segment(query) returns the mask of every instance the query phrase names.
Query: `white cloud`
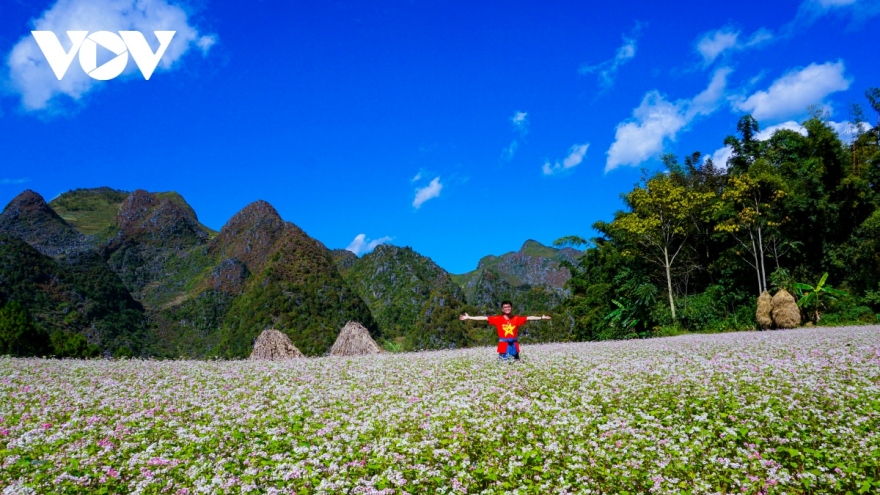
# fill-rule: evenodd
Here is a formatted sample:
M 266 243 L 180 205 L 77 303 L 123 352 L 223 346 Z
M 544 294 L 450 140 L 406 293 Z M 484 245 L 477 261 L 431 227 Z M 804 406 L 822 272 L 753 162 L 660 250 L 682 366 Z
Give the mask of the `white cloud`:
M 828 121 L 827 123 L 838 135 L 840 139 L 848 142 L 852 140 L 856 131 L 855 126 L 852 122 L 846 121 L 840 122 Z M 865 122 L 861 122 L 859 128 L 860 126 L 862 134 L 874 128 L 871 125 Z
M 571 147 L 568 155 L 560 164 L 559 160 L 552 164 L 548 161 L 544 163 L 542 170 L 545 175 L 551 175 L 566 170 L 570 169 L 578 165 L 582 162 L 589 147 L 589 143 L 583 144 L 576 144 Z
M 755 136 L 756 140 L 764 141 L 770 139 L 776 131 L 784 129 L 793 131 L 805 136 L 807 135 L 807 130 L 801 125 L 794 121 L 787 121 L 782 123 L 770 126 L 758 132 Z M 727 168 L 727 161 L 732 156 L 733 150 L 730 146 L 725 146 L 712 153 L 711 157 L 714 164 L 719 167 L 723 168 Z
M 851 16 L 856 24 L 862 24 L 868 19 L 880 13 L 880 4 L 875 0 L 805 0 L 801 5 L 793 24 L 809 25 L 828 13 L 834 13 Z
M 510 119 L 511 122 L 515 130 L 519 132 L 523 135 L 528 132 L 528 113 L 526 112 L 517 111 Z
M 50 31 L 56 34 L 65 50 L 70 50 L 71 44 L 66 32 L 70 30 L 111 31 L 133 30 L 143 32 L 153 50 L 158 46 L 152 31 L 166 30 L 177 31 L 159 63 L 158 68 L 168 70 L 194 45 L 204 53 L 216 42 L 216 35 L 199 36 L 197 29 L 188 23 L 187 14 L 183 9 L 164 0 L 59 0 L 33 22 L 33 30 Z M 27 33 L 16 44 L 6 58 L 9 74 L 8 85 L 14 93 L 20 95 L 23 108 L 30 111 L 51 108 L 53 98 L 65 94 L 74 100 L 79 100 L 87 93 L 98 86 L 98 81 L 91 78 L 79 68 L 79 63 L 75 59 L 62 80 L 58 80 L 31 34 Z M 138 71 L 130 59 L 124 74 L 132 74 Z
M 422 177 L 422 173 L 420 170 L 411 180 L 411 182 L 415 182 L 420 180 Z
M 754 33 L 746 40 L 741 40 L 741 31 L 728 26 L 720 29 L 708 32 L 701 36 L 697 44 L 696 49 L 703 58 L 704 66 L 708 66 L 720 56 L 726 52 L 742 51 L 751 48 L 759 46 L 773 39 L 772 33 L 764 28 L 760 29 Z
M 709 64 L 715 60 L 722 52 L 736 46 L 738 41 L 739 31 L 734 31 L 729 28 L 724 28 L 704 34 L 697 45 L 697 50 L 703 57 L 705 64 Z
M 30 178 L 19 178 L 15 179 L 9 178 L 2 178 L 4 179 L 0 179 L 0 185 L 13 185 L 25 183 L 30 182 Z
M 650 91 L 644 97 L 639 107 L 633 111 L 633 119 L 618 124 L 615 134 L 615 140 L 607 152 L 607 157 L 605 169 L 606 173 L 622 165 L 636 166 L 661 153 L 666 140 L 675 140 L 677 133 L 697 117 L 703 115 L 707 115 L 717 110 L 724 97 L 727 76 L 732 70 L 728 68 L 722 68 L 715 72 L 707 88 L 690 100 L 679 100 L 674 103 L 669 102 L 657 91 Z
M 501 158 L 506 161 L 511 161 L 519 145 L 518 141 L 513 140 L 508 147 L 502 150 L 502 154 Z
M 732 156 L 733 150 L 730 146 L 725 146 L 715 151 L 711 156 L 713 163 L 716 167 L 723 168 L 727 169 L 727 163 L 730 157 Z
M 595 65 L 590 65 L 584 64 L 579 69 L 579 74 L 585 74 L 598 73 L 601 86 L 606 89 L 612 86 L 616 75 L 619 68 L 635 57 L 637 48 L 637 39 L 640 33 L 641 28 L 641 24 L 637 24 L 630 34 L 622 36 L 623 40 L 623 44 L 616 50 L 614 57 Z
M 379 245 L 386 243 L 392 240 L 392 238 L 387 236 L 378 239 L 370 240 L 367 239 L 365 234 L 362 233 L 357 235 L 351 243 L 345 249 L 359 256 L 369 252 Z
M 418 209 L 425 202 L 431 199 L 439 196 L 443 186 L 440 182 L 440 177 L 438 176 L 431 181 L 428 186 L 421 188 L 417 188 L 415 192 L 415 197 L 412 206 Z
M 839 61 L 835 63 L 812 64 L 805 68 L 791 71 L 775 81 L 771 85 L 766 91 L 758 91 L 747 98 L 734 103 L 734 109 L 751 113 L 754 118 L 760 120 L 782 118 L 804 113 L 809 105 L 821 103 L 824 98 L 833 92 L 847 90 L 852 82 L 844 76 L 844 63 Z
M 217 37 L 214 35 L 206 35 L 199 38 L 196 44 L 202 52 L 206 56 L 210 49 L 217 41 Z
M 805 136 L 807 135 L 807 130 L 800 124 L 794 121 L 787 121 L 782 123 L 770 126 L 758 132 L 755 136 L 756 140 L 764 141 L 770 139 L 776 131 L 784 129 L 793 131 Z

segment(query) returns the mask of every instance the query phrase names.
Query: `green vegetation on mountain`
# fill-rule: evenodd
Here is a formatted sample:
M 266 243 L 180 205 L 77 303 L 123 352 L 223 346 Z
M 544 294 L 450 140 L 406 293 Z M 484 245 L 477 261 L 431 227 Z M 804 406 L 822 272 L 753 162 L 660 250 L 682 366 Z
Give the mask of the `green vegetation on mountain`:
M 480 260 L 476 269 L 470 272 L 452 276 L 454 281 L 463 288 L 468 300 L 480 305 L 487 296 L 484 289 L 482 294 L 477 294 L 477 288 L 486 284 L 483 274 L 487 271 L 492 271 L 491 280 L 506 283 L 504 291 L 527 292 L 538 286 L 548 292 L 558 292 L 561 299 L 567 292 L 564 285 L 571 275 L 564 264 L 575 261 L 582 253 L 570 247 L 560 249 L 545 246 L 535 240 L 527 240 L 518 252 L 511 252 L 500 256 L 488 255 Z M 511 299 L 521 298 L 511 294 Z
M 45 332 L 52 337 L 52 342 L 66 345 L 72 334 L 82 334 L 89 343 L 112 355 L 120 352 L 138 355 L 144 352 L 149 343 L 144 310 L 131 296 L 119 279 L 96 253 L 79 253 L 54 259 L 41 253 L 20 239 L 0 233 L 0 302 L 7 303 L 14 302 L 25 309 L 34 323 L 36 332 Z
M 428 258 L 417 253 L 410 248 L 383 244 L 359 259 L 339 253 L 334 256 L 338 267 L 348 282 L 368 305 L 385 338 L 400 345 L 406 349 L 447 347 L 451 345 L 459 346 L 468 340 L 461 336 L 462 330 L 455 319 L 454 330 L 450 330 L 449 323 L 438 318 L 437 311 L 458 315 L 466 303 L 464 294 L 448 273 Z
M 263 266 L 262 271 L 255 274 L 247 284 L 243 294 L 233 301 L 220 333 L 219 354 L 228 357 L 245 357 L 251 352 L 253 341 L 263 329 L 276 328 L 288 335 L 296 347 L 306 355 L 319 355 L 327 352 L 334 342 L 340 329 L 350 320 L 358 321 L 369 330 L 375 340 L 382 336 L 367 306 L 355 291 L 351 289 L 336 269 L 328 250 L 293 224 L 286 223 L 270 250 L 266 260 L 253 260 L 254 267 Z
M 126 191 L 117 190 L 107 187 L 89 189 L 77 189 L 66 192 L 49 202 L 49 206 L 61 217 L 80 232 L 87 235 L 97 234 L 113 226 L 116 215 L 121 204 L 131 194 Z
M 472 286 L 473 293 L 468 299 L 469 303 L 477 308 L 480 314 L 493 314 L 498 312 L 500 301 L 511 301 L 518 314 L 548 312 L 561 303 L 564 299 L 562 292 L 542 285 L 536 286 L 525 285 L 514 287 L 493 269 L 487 268 L 481 271 Z

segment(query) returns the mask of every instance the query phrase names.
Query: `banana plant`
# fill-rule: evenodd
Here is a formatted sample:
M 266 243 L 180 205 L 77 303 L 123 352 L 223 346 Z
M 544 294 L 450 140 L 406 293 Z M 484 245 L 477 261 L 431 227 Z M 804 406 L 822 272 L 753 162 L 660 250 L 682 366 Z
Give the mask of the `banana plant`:
M 814 321 L 818 322 L 820 318 L 819 310 L 821 306 L 820 296 L 824 296 L 831 300 L 836 300 L 836 298 L 846 294 L 845 292 L 825 285 L 828 275 L 827 271 L 821 278 L 815 286 L 808 284 L 800 283 L 796 283 L 794 287 L 799 297 L 798 306 L 802 308 L 807 308 L 813 305 Z

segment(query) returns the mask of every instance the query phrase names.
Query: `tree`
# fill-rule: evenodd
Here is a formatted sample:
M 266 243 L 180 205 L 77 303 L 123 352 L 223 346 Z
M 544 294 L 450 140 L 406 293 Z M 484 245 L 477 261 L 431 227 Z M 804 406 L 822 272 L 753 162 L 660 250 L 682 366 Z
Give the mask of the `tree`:
M 729 178 L 727 187 L 722 194 L 722 202 L 717 205 L 722 217 L 728 217 L 715 227 L 716 231 L 730 233 L 736 240 L 752 257 L 753 261 L 746 260 L 756 271 L 758 282 L 758 295 L 767 289 L 767 277 L 764 264 L 765 252 L 765 245 L 769 240 L 774 247 L 775 256 L 779 256 L 779 250 L 775 248 L 781 245 L 781 240 L 773 236 L 769 239 L 764 236 L 767 229 L 779 225 L 780 221 L 773 219 L 773 211 L 778 201 L 785 195 L 781 179 L 766 159 L 761 158 L 756 161 L 746 174 L 734 175 Z
M 725 138 L 724 144 L 732 149 L 731 157 L 728 161 L 730 171 L 737 173 L 741 173 L 748 169 L 761 154 L 762 142 L 757 139 L 757 135 L 759 128 L 758 122 L 750 115 L 745 115 L 738 120 L 737 129 L 741 136 L 741 140 L 732 135 Z
M 640 246 L 645 250 L 644 255 L 664 268 L 667 285 L 668 297 L 673 320 L 676 314 L 672 286 L 672 266 L 693 231 L 697 219 L 706 214 L 708 206 L 715 196 L 713 192 L 698 192 L 679 184 L 668 175 L 659 174 L 645 182 L 645 187 L 637 187 L 630 193 L 624 196 L 625 203 L 630 207 L 630 212 L 618 214 L 610 226 L 612 230 L 621 232 L 635 244 Z
M 0 309 L 0 355 L 7 354 L 15 356 L 31 356 L 43 354 L 48 350 L 48 336 L 44 330 L 34 324 L 28 313 L 17 301 L 12 300 Z

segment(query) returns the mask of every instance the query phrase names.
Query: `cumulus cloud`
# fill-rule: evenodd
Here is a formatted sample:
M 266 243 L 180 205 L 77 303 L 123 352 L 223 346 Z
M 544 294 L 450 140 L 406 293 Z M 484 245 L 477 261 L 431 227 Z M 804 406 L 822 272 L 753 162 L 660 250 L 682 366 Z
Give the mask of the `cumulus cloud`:
M 724 97 L 727 77 L 732 70 L 723 67 L 715 72 L 707 88 L 691 99 L 686 99 L 670 102 L 656 90 L 646 93 L 641 103 L 633 112 L 633 118 L 617 125 L 615 139 L 608 151 L 605 169 L 606 173 L 622 165 L 636 166 L 661 153 L 666 140 L 675 140 L 677 133 L 697 117 L 710 114 L 718 108 Z
M 630 34 L 622 36 L 623 44 L 617 49 L 613 58 L 594 65 L 583 64 L 579 69 L 579 74 L 588 74 L 597 73 L 599 78 L 600 85 L 605 89 L 610 88 L 613 84 L 616 75 L 619 68 L 635 57 L 637 48 L 637 40 L 640 34 L 641 28 L 641 24 L 637 24 Z
M 422 173 L 420 170 L 411 180 L 411 182 L 415 182 L 420 180 L 422 177 Z
M 554 164 L 547 160 L 542 167 L 542 172 L 546 175 L 552 175 L 562 171 L 571 169 L 578 165 L 582 162 L 589 147 L 589 143 L 585 143 L 583 144 L 574 144 L 569 150 L 568 156 L 561 161 L 563 162 L 556 161 Z
M 158 69 L 169 70 L 193 45 L 205 54 L 216 41 L 216 35 L 200 35 L 197 29 L 190 25 L 185 10 L 164 0 L 59 0 L 32 23 L 33 30 L 54 32 L 66 52 L 72 48 L 72 42 L 67 35 L 67 31 L 141 31 L 153 51 L 159 46 L 153 31 L 177 31 L 158 64 Z M 49 109 L 56 96 L 65 95 L 77 101 L 90 91 L 99 86 L 99 82 L 88 76 L 79 66 L 79 62 L 74 60 L 62 80 L 58 80 L 31 33 L 27 33 L 14 46 L 6 59 L 9 76 L 8 86 L 15 94 L 20 95 L 23 108 L 30 111 Z M 138 71 L 130 56 L 128 66 L 123 74 L 132 74 Z
M 697 44 L 696 49 L 703 58 L 705 67 L 709 65 L 725 52 L 741 51 L 750 48 L 759 46 L 773 39 L 773 35 L 767 29 L 761 29 L 752 34 L 748 39 L 741 39 L 741 31 L 730 27 L 725 27 L 720 29 L 708 32 L 701 36 Z
M 415 192 L 415 197 L 412 205 L 414 208 L 419 209 L 423 203 L 431 199 L 439 196 L 443 186 L 440 181 L 440 177 L 438 176 L 431 181 L 427 186 L 421 188 L 417 188 Z
M 0 180 L 0 185 L 15 185 L 30 182 L 30 178 L 4 178 Z
M 852 81 L 844 76 L 844 65 L 842 60 L 834 63 L 812 64 L 805 68 L 791 71 L 775 81 L 771 85 L 767 90 L 758 91 L 747 98 L 734 102 L 734 108 L 741 111 L 751 113 L 753 117 L 759 120 L 782 118 L 804 113 L 808 106 L 821 103 L 824 98 L 832 93 L 848 89 Z
M 357 235 L 351 243 L 345 249 L 359 256 L 369 252 L 379 245 L 389 242 L 393 239 L 387 236 L 378 239 L 368 240 L 365 234 L 362 233 Z

